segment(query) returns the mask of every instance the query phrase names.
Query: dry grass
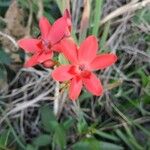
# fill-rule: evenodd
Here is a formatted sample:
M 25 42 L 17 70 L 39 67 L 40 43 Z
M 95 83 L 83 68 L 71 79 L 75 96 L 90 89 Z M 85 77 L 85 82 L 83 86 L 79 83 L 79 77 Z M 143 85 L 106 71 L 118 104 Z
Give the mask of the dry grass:
M 124 87 L 130 88 L 132 96 L 138 95 L 134 98 L 140 97 L 141 93 L 145 93 L 150 96 L 148 89 L 142 87 L 140 79 L 134 74 L 133 76 L 128 73 L 128 70 L 132 69 L 132 66 L 142 67 L 149 75 L 149 71 L 146 66 L 150 63 L 150 55 L 146 51 L 148 44 L 150 47 L 150 43 L 144 41 L 143 37 L 140 37 L 134 42 L 129 43 L 129 38 L 137 32 L 142 35 L 144 33 L 150 32 L 150 24 L 144 24 L 136 25 L 132 20 L 136 10 L 147 6 L 150 2 L 150 0 L 139 1 L 137 0 L 130 2 L 126 1 L 126 5 L 123 1 L 111 0 L 107 0 L 103 8 L 103 18 L 100 25 L 102 28 L 107 21 L 113 20 L 110 25 L 109 36 L 105 46 L 111 50 L 111 52 L 118 54 L 119 60 L 116 65 L 112 67 L 98 73 L 99 78 L 103 81 L 103 85 L 107 88 L 103 96 L 101 97 L 88 97 L 88 102 L 83 101 L 75 103 L 70 102 L 67 97 L 66 92 L 63 94 L 59 92 L 59 84 L 54 82 L 51 78 L 50 74 L 52 70 L 41 68 L 43 69 L 39 70 L 32 68 L 25 69 L 25 68 L 19 70 L 14 80 L 10 83 L 8 88 L 1 89 L 0 98 L 1 99 L 0 103 L 1 107 L 3 107 L 5 111 L 0 118 L 0 126 L 1 130 L 7 116 L 17 130 L 19 132 L 28 140 L 40 133 L 39 124 L 40 124 L 39 109 L 42 105 L 46 104 L 53 108 L 54 106 L 54 112 L 58 117 L 62 119 L 69 115 L 77 118 L 81 113 L 88 120 L 92 122 L 104 116 L 108 117 L 114 124 L 114 126 L 104 127 L 106 123 L 102 126 L 101 130 L 109 130 L 115 128 L 120 128 L 127 125 L 131 125 L 127 117 L 116 107 L 121 103 L 119 99 L 123 99 L 122 94 Z M 72 1 L 72 16 L 75 30 L 79 31 L 79 18 L 83 4 L 80 0 Z M 149 122 L 150 118 L 149 116 L 145 117 L 133 117 L 135 122 L 142 123 Z M 0 32 L 0 35 L 10 39 L 15 45 L 17 47 L 16 43 L 14 42 L 13 37 L 9 36 L 4 33 Z M 41 3 L 39 3 L 41 8 L 38 14 L 38 19 L 43 11 L 43 7 Z M 112 84 L 109 84 L 112 79 L 116 82 Z M 30 29 L 32 17 L 28 27 Z M 83 108 L 79 105 L 83 105 L 86 107 Z M 99 109 L 97 111 L 97 105 L 99 105 Z M 112 89 L 117 87 L 118 90 Z M 141 50 L 141 42 L 143 46 Z M 129 112 L 123 112 L 127 114 Z

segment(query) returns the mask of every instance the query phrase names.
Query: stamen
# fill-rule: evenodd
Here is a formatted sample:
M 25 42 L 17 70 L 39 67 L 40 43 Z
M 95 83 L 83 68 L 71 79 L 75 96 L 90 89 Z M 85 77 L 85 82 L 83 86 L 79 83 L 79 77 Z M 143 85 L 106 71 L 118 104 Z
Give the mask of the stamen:
M 85 69 L 85 65 L 81 64 L 83 65 L 79 65 L 79 69 L 80 71 L 84 71 Z

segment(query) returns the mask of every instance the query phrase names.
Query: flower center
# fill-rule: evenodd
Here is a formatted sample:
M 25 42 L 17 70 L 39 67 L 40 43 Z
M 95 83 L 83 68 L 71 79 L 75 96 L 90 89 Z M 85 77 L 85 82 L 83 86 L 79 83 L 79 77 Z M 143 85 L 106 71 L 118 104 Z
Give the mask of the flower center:
M 86 67 L 84 64 L 80 64 L 82 65 L 78 65 L 72 66 L 70 70 L 69 71 L 70 73 L 75 75 L 76 76 L 85 77 L 85 78 L 89 77 L 90 73 L 90 72 Z
M 50 42 L 42 39 L 42 44 L 44 49 L 47 50 L 45 49 L 50 49 L 51 45 Z
M 85 68 L 86 68 L 84 64 L 80 65 L 78 66 L 80 67 L 78 67 L 81 72 L 85 70 Z

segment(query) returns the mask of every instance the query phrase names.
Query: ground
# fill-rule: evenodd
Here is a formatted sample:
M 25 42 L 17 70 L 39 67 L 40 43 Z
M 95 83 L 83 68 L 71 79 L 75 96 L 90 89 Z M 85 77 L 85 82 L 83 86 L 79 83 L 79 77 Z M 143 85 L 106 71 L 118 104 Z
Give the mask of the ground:
M 78 150 L 82 149 L 93 150 L 149 150 L 150 148 L 150 67 L 150 0 L 107 0 L 103 1 L 99 0 L 43 0 L 45 1 L 28 0 L 24 1 L 20 0 L 0 0 L 0 115 L 0 150 L 51 150 L 60 150 L 64 149 L 71 150 Z M 79 44 L 89 35 L 94 35 L 98 38 L 99 44 L 99 52 L 104 53 L 115 53 L 118 57 L 118 61 L 112 66 L 104 70 L 95 72 L 101 80 L 105 90 L 103 95 L 99 97 L 91 95 L 84 89 L 77 101 L 73 102 L 68 98 L 67 90 L 63 92 L 59 92 L 60 83 L 54 81 L 51 77 L 52 68 L 45 68 L 41 65 L 31 68 L 24 68 L 23 65 L 26 60 L 30 56 L 18 47 L 17 40 L 24 37 L 37 37 L 39 34 L 38 21 L 43 14 L 52 23 L 63 14 L 65 7 L 69 9 L 71 13 L 73 26 L 72 34 L 75 41 Z M 62 57 L 58 57 L 60 61 L 64 61 Z M 57 109 L 57 115 L 54 114 Z

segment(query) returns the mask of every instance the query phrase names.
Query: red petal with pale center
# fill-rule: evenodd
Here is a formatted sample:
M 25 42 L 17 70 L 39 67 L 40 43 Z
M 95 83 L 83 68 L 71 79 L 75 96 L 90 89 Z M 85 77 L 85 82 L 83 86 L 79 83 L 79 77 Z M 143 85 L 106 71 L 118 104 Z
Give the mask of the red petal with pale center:
M 77 99 L 81 92 L 82 86 L 82 82 L 81 78 L 77 77 L 75 77 L 71 80 L 70 84 L 69 93 L 69 98 L 74 101 L 75 100 Z
M 62 40 L 61 43 L 61 51 L 68 60 L 73 64 L 74 64 L 78 63 L 77 56 L 77 47 L 75 43 L 71 40 L 67 38 L 66 38 Z
M 54 80 L 61 81 L 65 81 L 69 80 L 75 76 L 71 74 L 70 75 L 69 71 L 72 65 L 63 65 L 57 68 L 52 72 L 52 76 Z
M 38 64 L 38 60 L 37 62 L 39 55 L 40 54 L 35 54 L 30 58 L 28 59 L 24 65 L 24 67 L 30 67 L 34 66 Z
M 41 35 L 42 39 L 47 40 L 47 37 L 50 30 L 51 29 L 51 25 L 47 19 L 48 18 L 42 17 L 39 22 L 39 26 L 41 33 Z
M 61 52 L 62 47 L 60 43 L 56 44 L 55 44 L 51 47 L 51 51 L 60 52 Z
M 83 63 L 85 62 L 89 64 L 96 56 L 96 53 L 98 49 L 98 45 L 96 37 L 92 36 L 90 36 L 84 40 L 81 44 L 78 52 L 78 57 L 80 62 Z
M 40 51 L 41 50 L 38 46 L 38 44 L 42 41 L 38 39 L 22 39 L 18 41 L 18 43 L 19 47 L 20 47 L 26 51 L 26 52 L 35 53 Z
M 51 45 L 55 44 L 61 40 L 65 35 L 66 30 L 68 25 L 67 26 L 67 22 L 65 18 L 63 17 L 59 18 L 61 19 L 56 20 L 54 24 L 53 24 L 49 33 L 49 34 L 48 38 L 51 43 Z
M 51 59 L 53 57 L 53 53 L 51 51 L 49 52 L 44 52 L 40 54 L 37 61 L 40 63 L 42 63 L 46 61 Z
M 91 62 L 90 66 L 92 70 L 104 69 L 105 68 L 110 66 L 116 62 L 117 60 L 117 56 L 114 54 L 99 54 L 101 55 L 97 55 L 95 59 Z
M 95 74 L 91 73 L 90 77 L 88 78 L 83 78 L 83 83 L 88 91 L 97 96 L 98 96 L 102 95 L 103 91 L 103 88 L 100 81 L 96 76 Z

